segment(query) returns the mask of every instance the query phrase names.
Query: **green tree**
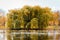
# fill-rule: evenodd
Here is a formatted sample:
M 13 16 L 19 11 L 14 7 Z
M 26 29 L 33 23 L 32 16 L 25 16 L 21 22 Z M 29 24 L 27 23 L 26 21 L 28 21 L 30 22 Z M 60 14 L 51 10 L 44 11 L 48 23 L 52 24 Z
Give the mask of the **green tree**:
M 8 16 L 7 19 L 8 17 L 7 24 L 8 28 L 9 26 L 10 31 L 8 31 L 8 34 L 12 33 L 13 32 L 17 32 L 15 31 L 10 29 L 16 29 L 17 27 L 17 29 L 21 28 L 21 27 L 23 23 L 22 24 L 23 19 L 22 21 L 22 15 L 20 10 L 15 10 L 17 9 L 13 10 L 9 10 L 9 14 L 6 16 Z M 16 38 L 16 36 L 20 36 L 20 34 L 18 35 L 17 33 L 13 38 L 13 40 L 14 40 L 18 39 Z M 11 40 L 11 36 L 9 35 L 8 36 L 8 40 Z M 17 40 L 20 40 L 20 37 L 19 39 Z
M 44 29 L 47 27 L 48 27 L 48 22 L 49 22 L 49 20 L 51 20 L 52 12 L 51 9 L 47 7 L 44 8 L 41 8 L 40 6 L 34 6 L 34 7 L 31 7 L 31 6 L 25 6 L 23 8 L 20 9 L 9 10 L 9 12 L 7 16 L 7 18 L 8 20 L 7 20 L 7 25 L 10 29 L 14 29 L 17 28 L 18 29 L 18 28 L 28 28 L 29 29 L 29 28 L 32 28 L 33 29 L 33 28 L 38 28 L 38 29 L 41 29 L 41 32 L 43 32 Z M 41 38 L 41 36 L 38 35 L 38 40 L 40 40 L 41 39 L 41 40 L 47 40 L 47 37 L 44 36 L 42 36 L 43 38 Z M 28 40 L 31 39 L 31 36 L 29 35 L 24 34 L 27 37 L 27 39 L 24 39 L 24 40 Z M 30 30 L 26 30 L 28 33 Z M 38 33 L 40 33 L 40 30 L 39 31 Z M 42 39 L 45 38 L 45 39 Z M 30 38 L 28 39 L 28 38 Z M 46 36 L 47 36 L 47 35 Z

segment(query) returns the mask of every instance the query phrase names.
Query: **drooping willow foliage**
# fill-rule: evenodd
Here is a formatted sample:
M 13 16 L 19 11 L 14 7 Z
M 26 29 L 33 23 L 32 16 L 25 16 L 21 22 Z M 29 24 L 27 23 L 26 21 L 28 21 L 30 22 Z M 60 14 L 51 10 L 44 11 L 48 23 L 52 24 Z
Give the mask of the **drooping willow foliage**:
M 11 33 L 12 29 L 16 29 L 25 28 L 29 29 L 32 28 L 30 29 L 36 28 L 41 29 L 41 31 L 45 29 L 48 25 L 49 20 L 51 20 L 52 13 L 51 9 L 47 7 L 43 8 L 42 8 L 39 6 L 33 6 L 35 7 L 27 6 L 22 7 L 24 8 L 18 9 L 9 10 L 9 13 L 7 15 L 7 26 L 10 30 Z M 23 36 L 27 37 L 22 39 L 22 40 L 45 40 L 49 40 L 47 38 L 49 37 L 47 35 L 43 36 L 45 35 L 37 35 L 37 36 L 29 34 L 23 34 Z M 14 36 L 14 40 L 21 40 L 20 38 L 18 38 L 16 39 Z M 19 34 L 15 34 L 15 36 L 21 36 L 22 34 L 17 35 Z M 30 30 L 26 30 L 28 33 L 29 31 L 32 32 Z M 18 30 L 17 30 L 17 31 L 21 32 Z M 38 31 L 38 33 L 39 33 L 39 32 Z M 32 38 L 32 36 L 33 36 L 33 37 Z M 34 38 L 34 36 L 35 36 L 35 37 Z M 37 39 L 35 39 L 35 38 L 36 38 Z M 44 38 L 45 38 L 46 39 L 44 39 Z M 8 40 L 9 40 L 9 39 L 8 38 Z M 11 39 L 10 38 L 10 40 L 11 40 Z

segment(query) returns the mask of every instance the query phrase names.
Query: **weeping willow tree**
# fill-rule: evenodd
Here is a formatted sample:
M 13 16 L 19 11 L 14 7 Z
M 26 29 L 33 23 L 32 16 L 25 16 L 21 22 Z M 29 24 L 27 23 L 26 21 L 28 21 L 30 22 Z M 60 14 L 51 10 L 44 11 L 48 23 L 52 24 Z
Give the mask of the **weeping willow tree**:
M 22 7 L 24 8 L 19 9 L 9 10 L 9 12 L 7 16 L 7 26 L 10 30 L 11 33 L 12 29 L 17 29 L 24 28 L 31 29 L 29 28 L 33 29 L 34 28 L 41 29 L 39 31 L 38 29 L 38 33 L 40 33 L 40 31 L 41 30 L 41 33 L 43 29 L 44 30 L 47 26 L 48 28 L 48 23 L 51 18 L 52 13 L 51 9 L 47 7 L 43 8 L 42 8 L 39 6 L 33 6 L 35 7 L 27 6 Z M 22 40 L 49 40 L 48 39 L 47 35 L 43 36 L 45 35 L 36 35 L 36 36 L 29 34 L 24 34 L 25 37 L 27 37 Z M 32 32 L 34 30 L 25 30 L 25 32 Z M 20 38 L 18 39 L 13 38 L 15 39 L 12 40 L 20 40 Z M 20 32 L 18 30 L 14 32 Z M 16 33 L 14 37 L 18 35 Z M 20 34 L 17 36 L 22 36 Z M 36 29 L 35 31 L 37 32 Z M 34 38 L 31 38 L 32 37 Z M 8 37 L 8 39 L 9 39 L 9 38 Z M 35 39 L 35 38 L 36 38 L 37 39 Z M 46 39 L 44 39 L 44 38 L 45 38 Z M 10 40 L 11 40 L 11 39 L 10 38 Z
M 9 10 L 9 14 L 7 15 L 7 26 L 10 29 L 8 32 L 8 34 L 12 32 L 19 32 L 16 30 L 15 31 L 11 29 L 16 29 L 16 28 L 19 29 L 19 28 L 23 28 L 24 25 L 23 24 L 25 23 L 23 22 L 23 16 L 20 10 L 15 9 L 15 10 Z M 13 35 L 14 36 L 14 39 L 13 40 L 17 39 L 15 38 L 18 35 L 19 37 L 20 35 L 17 34 L 16 35 L 15 34 Z M 12 37 L 10 36 L 10 37 L 8 36 L 8 40 L 10 39 L 10 40 L 12 40 Z M 20 38 L 18 40 L 20 40 Z M 15 35 L 15 36 L 14 35 Z

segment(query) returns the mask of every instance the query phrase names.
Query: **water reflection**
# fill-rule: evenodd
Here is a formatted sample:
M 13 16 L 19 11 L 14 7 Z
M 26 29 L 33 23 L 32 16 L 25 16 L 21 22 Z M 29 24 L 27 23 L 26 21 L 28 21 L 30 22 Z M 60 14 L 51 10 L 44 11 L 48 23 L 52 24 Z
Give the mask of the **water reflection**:
M 54 30 L 56 31 L 52 30 L 18 30 L 20 31 L 16 30 L 11 30 L 10 35 L 11 33 L 10 37 L 11 35 L 11 40 L 17 40 L 15 39 L 22 40 L 59 40 L 60 34 L 59 35 L 59 30 Z
M 4 30 L 0 30 L 0 38 L 1 40 L 5 40 L 7 38 L 11 40 L 45 40 L 46 39 L 46 40 L 60 40 L 60 31 L 59 30 L 20 30 L 18 31 L 18 30 L 10 30 L 10 32 L 7 32 L 8 34 L 5 35 L 5 31 Z M 8 37 L 6 37 L 8 35 Z M 9 38 L 8 38 L 9 37 Z
M 0 30 L 0 40 L 5 40 L 5 30 Z

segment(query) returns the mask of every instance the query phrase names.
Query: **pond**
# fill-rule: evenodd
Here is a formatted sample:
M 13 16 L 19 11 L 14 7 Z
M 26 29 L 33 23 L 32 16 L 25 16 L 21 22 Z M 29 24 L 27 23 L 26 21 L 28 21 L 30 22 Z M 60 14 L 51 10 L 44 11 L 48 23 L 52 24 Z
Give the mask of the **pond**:
M 0 30 L 0 40 L 5 40 L 5 30 Z
M 20 31 L 16 30 L 11 30 L 10 34 L 11 40 L 16 40 L 14 39 L 22 40 L 26 40 L 24 39 L 29 40 L 46 40 L 44 39 L 51 40 L 60 40 L 60 37 L 59 30 L 42 30 L 44 31 L 38 30 L 18 30 Z
M 11 40 L 16 40 L 14 39 L 21 40 L 26 40 L 24 39 L 29 40 L 29 39 L 32 40 L 36 40 L 40 39 L 40 38 L 44 40 L 46 39 L 51 40 L 60 40 L 60 31 L 58 30 L 42 30 L 44 31 L 38 30 L 18 30 L 20 31 L 16 30 L 9 30 L 12 31 L 8 33 L 7 31 L 8 34 L 5 34 L 7 30 L 0 30 L 0 40 L 8 40 L 8 37 L 5 35 L 8 35 L 9 36 Z M 45 38 L 45 39 L 44 39 L 44 38 Z

